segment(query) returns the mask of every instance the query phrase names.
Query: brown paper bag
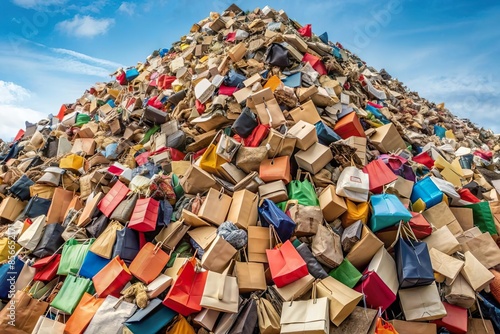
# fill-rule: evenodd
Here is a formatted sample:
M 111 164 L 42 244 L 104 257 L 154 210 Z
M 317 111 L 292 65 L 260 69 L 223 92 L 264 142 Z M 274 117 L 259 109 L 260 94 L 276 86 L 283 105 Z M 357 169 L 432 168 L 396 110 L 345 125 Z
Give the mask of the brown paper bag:
M 10 221 L 14 221 L 18 215 L 22 212 L 27 203 L 17 199 L 13 197 L 5 197 L 0 204 L 0 218 L 3 218 Z
M 191 165 L 180 182 L 182 187 L 186 193 L 194 195 L 198 193 L 202 193 L 211 188 L 215 186 L 216 182 L 209 173 L 206 172 L 199 167 L 194 165 Z
M 436 228 L 440 228 L 446 225 L 449 229 L 453 235 L 457 236 L 463 233 L 463 230 L 453 213 L 447 205 L 443 202 L 442 202 L 425 211 L 422 214 L 430 224 L 434 225 Z
M 491 320 L 483 319 L 472 318 L 468 318 L 468 329 L 467 334 L 474 334 L 495 333 L 494 327 L 493 326 Z
M 338 266 L 342 263 L 343 259 L 343 255 L 341 241 L 341 237 L 330 228 L 323 225 L 318 225 L 317 232 L 313 239 L 312 246 L 312 252 L 313 254 L 319 262 L 330 268 L 334 268 Z
M 366 226 L 363 226 L 362 236 L 360 241 L 356 243 L 346 257 L 357 269 L 361 271 L 365 269 L 370 262 L 373 257 L 382 246 L 383 248 L 383 242 L 378 239 Z
M 47 214 L 47 221 L 46 219 L 47 224 L 54 223 L 62 223 L 66 216 L 66 212 L 70 203 L 71 203 L 75 195 L 72 191 L 68 191 L 61 188 L 56 188 L 54 194 L 51 205 Z
M 399 294 L 401 306 L 407 321 L 424 321 L 440 319 L 446 316 L 447 314 L 446 310 L 441 300 L 436 284 L 431 284 L 431 285 L 399 290 Z
M 254 226 L 248 226 L 248 258 L 250 262 L 268 263 L 266 252 L 267 249 L 272 249 L 273 245 L 271 243 L 270 232 L 268 227 Z
M 363 296 L 364 295 L 350 288 L 333 278 L 329 276 L 317 283 L 317 291 L 318 297 L 327 297 L 330 302 L 330 319 L 332 323 L 338 326 L 353 312 L 356 306 Z
M 205 226 L 203 227 L 199 227 L 194 229 L 187 232 L 190 237 L 204 250 L 206 250 L 215 239 L 217 235 L 217 230 L 215 227 L 211 226 Z
M 270 148 L 268 152 L 268 157 L 271 158 L 281 156 L 291 156 L 294 150 L 296 143 L 296 138 L 291 135 L 288 131 L 284 134 L 281 133 L 275 129 L 271 129 L 266 141 L 263 142 L 263 146 L 269 144 Z
M 465 279 L 460 273 L 455 280 L 451 285 L 445 285 L 445 297 L 447 301 L 451 304 L 459 306 L 465 308 L 469 308 L 473 306 L 475 302 L 476 297 L 475 292 Z
M 224 195 L 223 187 L 219 192 L 211 187 L 199 211 L 198 215 L 200 218 L 210 222 L 218 226 L 224 222 L 229 211 L 231 204 L 231 197 L 225 194 Z
M 278 127 L 286 123 L 283 113 L 270 88 L 266 88 L 256 93 L 251 96 L 253 102 L 259 118 L 262 124 L 268 125 L 272 128 Z
M 258 214 L 258 195 L 251 192 L 247 190 L 241 190 L 234 192 L 231 204 L 227 217 L 227 220 L 232 222 L 238 227 L 246 230 L 250 226 L 254 226 L 257 224 Z
M 309 100 L 298 107 L 290 111 L 289 113 L 292 118 L 295 122 L 302 120 L 306 122 L 311 124 L 315 124 L 321 121 L 321 118 L 312 100 Z
M 202 267 L 208 270 L 213 271 L 218 273 L 222 273 L 227 267 L 238 251 L 230 244 L 218 235 L 203 256 L 201 262 Z
M 275 285 L 272 286 L 272 288 L 280 297 L 284 301 L 290 301 L 295 300 L 306 294 L 306 293 L 312 289 L 315 278 L 309 274 L 300 279 L 283 287 L 279 288 Z
M 480 262 L 488 269 L 497 266 L 500 262 L 500 249 L 489 233 L 484 233 L 480 235 L 465 242 L 466 245 L 470 251 L 476 258 Z
M 375 327 L 375 321 L 377 317 L 378 311 L 373 309 L 369 309 L 357 306 L 356 306 L 352 313 L 344 320 L 340 326 L 331 326 L 330 330 L 330 334 L 347 334 L 362 333 L 373 334 Z
M 90 201 L 87 200 L 86 204 L 79 218 L 77 225 L 80 227 L 85 227 L 91 220 L 94 214 L 98 204 L 103 197 L 105 197 L 103 193 L 100 192 L 94 196 Z
M 267 289 L 264 267 L 263 263 L 247 262 L 235 262 L 235 275 L 237 279 L 240 294 L 243 293 L 247 293 L 257 291 L 263 291 Z
M 446 254 L 450 255 L 461 249 L 460 245 L 455 236 L 451 232 L 446 225 L 432 232 L 432 234 L 423 240 L 427 245 L 429 250 L 435 248 Z
M 465 264 L 461 272 L 465 279 L 475 291 L 479 292 L 488 286 L 490 282 L 494 279 L 494 275 L 483 265 L 479 262 L 471 252 L 468 251 L 464 253 L 465 260 Z
M 456 279 L 464 265 L 464 262 L 448 255 L 440 251 L 434 248 L 429 251 L 433 270 L 438 273 L 448 278 L 450 285 Z
M 436 324 L 430 323 L 423 323 L 406 321 L 398 320 L 394 319 L 389 321 L 394 327 L 399 334 L 437 334 L 437 329 Z

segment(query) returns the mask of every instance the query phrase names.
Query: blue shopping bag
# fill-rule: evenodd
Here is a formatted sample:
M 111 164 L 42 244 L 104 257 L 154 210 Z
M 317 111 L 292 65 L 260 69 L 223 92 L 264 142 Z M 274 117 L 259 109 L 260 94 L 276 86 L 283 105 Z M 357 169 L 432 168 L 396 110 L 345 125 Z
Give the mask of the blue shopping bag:
M 385 228 L 393 226 L 402 220 L 406 222 L 412 218 L 411 214 L 400 201 L 396 195 L 390 194 L 376 194 L 378 195 L 371 195 L 370 202 L 372 210 L 372 215 L 369 222 L 369 226 L 372 231 L 376 232 Z

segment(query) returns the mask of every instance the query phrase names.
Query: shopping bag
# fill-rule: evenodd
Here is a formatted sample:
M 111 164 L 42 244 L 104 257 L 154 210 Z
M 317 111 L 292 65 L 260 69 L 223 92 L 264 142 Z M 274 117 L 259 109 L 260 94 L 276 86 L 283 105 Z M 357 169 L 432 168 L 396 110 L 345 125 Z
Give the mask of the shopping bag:
M 207 271 L 200 271 L 197 267 L 197 260 L 193 257 L 185 262 L 179 271 L 178 276 L 162 303 L 169 308 L 185 316 L 188 316 L 193 313 L 201 311 L 201 307 L 200 304 L 204 289 L 208 273 Z
M 229 211 L 231 204 L 231 197 L 225 194 L 223 188 L 219 191 L 211 188 L 208 193 L 198 213 L 199 217 L 218 226 L 224 222 Z M 215 207 L 218 210 L 214 210 Z
M 344 259 L 340 265 L 329 272 L 329 276 L 333 277 L 333 278 L 342 283 L 350 288 L 354 288 L 354 287 L 362 277 L 362 274 L 350 263 L 348 259 Z
M 280 246 L 278 246 L 274 249 L 265 250 L 267 255 L 272 278 L 277 287 L 282 287 L 295 281 L 307 275 L 308 274 L 307 265 L 300 255 L 293 246 L 289 240 L 288 240 Z M 277 238 L 274 228 L 270 228 L 271 233 Z
M 224 238 L 217 234 L 217 236 L 208 249 L 203 255 L 201 261 L 202 267 L 208 270 L 213 271 L 218 273 L 222 273 L 227 267 L 238 251 L 228 242 Z
M 209 173 L 217 175 L 221 165 L 228 161 L 223 158 L 217 154 L 217 147 L 215 144 L 216 139 L 219 137 L 220 131 L 214 138 L 208 147 L 203 154 L 200 161 L 200 168 Z
M 280 320 L 280 316 L 272 304 L 267 299 L 263 298 L 257 298 L 257 312 L 259 328 L 261 334 L 279 334 L 281 329 Z
M 360 300 L 362 299 L 363 295 L 348 287 L 331 277 L 327 277 L 317 283 L 317 293 L 318 297 L 327 297 L 330 303 L 329 308 L 331 322 L 337 326 L 339 326 L 353 311 Z
M 469 284 L 464 278 L 460 273 L 451 285 L 446 285 L 444 289 L 445 294 L 445 298 L 448 303 L 459 306 L 465 308 L 469 308 L 473 306 L 476 302 L 476 293 Z M 491 288 L 492 293 L 493 295 L 493 288 Z
M 450 255 L 461 249 L 461 247 L 459 243 L 453 234 L 452 234 L 447 226 L 444 226 L 434 231 L 430 236 L 429 236 L 423 240 L 427 245 L 429 250 L 435 248 L 444 253 Z
M 360 241 L 359 241 L 353 246 L 351 250 L 345 257 L 359 270 L 363 270 L 370 262 L 379 249 L 385 245 L 365 226 L 363 226 L 363 229 Z
M 61 254 L 54 254 L 51 256 L 49 256 L 36 261 L 32 266 L 36 269 L 36 272 L 33 279 L 36 281 L 50 281 L 55 278 L 61 258 Z
M 246 256 L 246 262 L 235 262 L 234 272 L 236 276 L 239 290 L 240 293 L 247 293 L 257 291 L 264 291 L 267 287 L 265 275 L 264 266 L 262 263 L 248 262 L 248 257 Z
M 152 198 L 146 198 L 142 199 L 138 199 L 135 206 L 130 219 L 128 227 L 132 229 L 136 230 L 140 232 L 146 232 L 155 231 L 158 217 L 159 207 L 159 202 Z
M 379 160 L 374 160 L 368 164 L 362 169 L 364 173 L 368 174 L 369 178 L 369 190 L 374 193 L 378 194 L 382 193 L 383 187 L 388 184 L 389 184 L 397 179 L 397 176 L 391 170 L 383 161 L 378 159 Z
M 148 284 L 158 277 L 168 262 L 170 258 L 169 254 L 165 253 L 161 248 L 161 243 L 156 245 L 156 246 L 151 243 L 147 243 L 139 252 L 135 258 L 130 265 L 130 272 L 137 278 L 146 284 Z
M 340 196 L 345 197 L 355 202 L 365 202 L 368 200 L 369 186 L 369 177 L 366 173 L 355 167 L 351 166 L 345 168 L 340 175 L 338 181 L 337 180 L 336 194 Z
M 176 312 L 166 307 L 162 304 L 160 299 L 155 298 L 149 302 L 146 308 L 138 310 L 134 315 L 127 320 L 124 325 L 129 331 L 133 333 L 158 333 L 174 319 L 177 314 Z
M 67 314 L 72 314 L 74 310 L 80 301 L 83 296 L 85 292 L 89 292 L 92 287 L 92 280 L 82 277 L 78 277 L 73 275 L 68 275 L 63 284 L 60 290 L 54 299 L 49 305 Z
M 208 272 L 202 298 L 201 299 L 200 306 L 205 308 L 227 313 L 238 313 L 239 297 L 239 291 L 236 277 L 227 276 L 231 266 L 228 266 L 224 272 L 220 273 L 209 271 Z
M 113 212 L 116 208 L 127 196 L 130 190 L 127 186 L 118 180 L 105 196 L 102 198 L 97 207 L 106 217 L 110 217 Z
M 87 252 L 80 269 L 79 274 L 81 276 L 91 279 L 102 269 L 112 260 L 98 256 L 91 251 Z
M 48 303 L 41 300 L 32 298 L 29 294 L 23 291 L 16 291 L 9 302 L 9 306 L 4 307 L 0 312 L 0 332 L 7 334 L 17 334 L 32 333 L 40 316 L 45 314 L 48 307 Z M 13 316 L 16 321 L 11 321 Z
M 92 280 L 98 297 L 103 298 L 107 297 L 108 295 L 112 295 L 116 297 L 120 297 L 120 293 L 128 282 L 132 279 L 132 275 L 126 264 L 118 256 L 114 258 L 93 277 Z
M 396 239 L 395 252 L 396 264 L 400 289 L 431 284 L 434 282 L 434 274 L 432 266 L 431 259 L 426 243 L 418 241 L 411 229 L 406 223 L 400 223 L 398 230 L 398 236 Z
M 322 224 L 324 219 L 320 206 L 306 206 L 298 204 L 298 200 L 288 200 L 284 210 L 287 215 L 296 223 L 295 236 L 299 237 L 304 236 L 312 236 L 316 234 L 318 230 L 318 226 Z
M 402 310 L 407 321 L 425 321 L 443 318 L 447 313 L 445 308 L 441 300 L 436 284 L 430 284 L 432 285 L 422 286 L 406 289 L 399 290 L 399 296 Z
M 76 274 L 81 267 L 86 254 L 93 243 L 95 239 L 89 239 L 83 242 L 80 242 L 75 239 L 69 239 L 64 245 L 62 250 L 61 259 L 57 272 L 58 275 L 67 275 L 71 273 Z
M 265 182 L 271 182 L 280 180 L 287 184 L 292 180 L 290 172 L 290 160 L 288 156 L 283 156 L 281 157 L 274 157 L 271 159 L 267 159 L 262 161 L 259 168 L 259 177 Z
M 123 327 L 123 323 L 132 316 L 137 309 L 136 305 L 117 298 L 112 296 L 108 296 L 98 309 L 85 331 L 85 334 L 101 334 L 104 327 L 110 333 L 119 333 Z
M 348 199 L 345 200 L 347 211 L 341 216 L 342 222 L 342 226 L 345 228 L 360 220 L 365 225 L 368 221 L 370 210 L 370 205 L 366 202 L 357 203 L 353 202 Z
M 453 283 L 459 274 L 464 265 L 464 261 L 457 259 L 446 254 L 442 252 L 435 248 L 434 248 L 429 251 L 429 253 L 433 270 L 438 273 L 446 277 L 449 283 Z
M 461 273 L 465 279 L 475 291 L 480 291 L 487 287 L 494 278 L 493 274 L 477 260 L 471 252 L 468 251 L 464 253 L 465 262 L 464 266 L 461 271 Z
M 319 201 L 315 190 L 313 181 L 310 173 L 302 173 L 299 168 L 295 180 L 292 180 L 288 186 L 288 196 L 290 200 L 297 200 L 299 205 L 308 206 L 320 206 Z M 305 180 L 301 181 L 302 174 L 305 174 Z
M 343 255 L 340 236 L 332 230 L 330 226 L 319 225 L 316 235 L 313 237 L 312 248 L 312 252 L 317 260 L 329 268 L 333 268 L 337 267 L 342 263 L 343 259 Z
M 447 329 L 451 333 L 467 333 L 468 327 L 468 313 L 467 309 L 444 302 L 443 303 L 444 307 L 446 310 L 446 316 L 438 320 L 432 321 L 439 327 L 443 327 Z
M 267 227 L 272 225 L 275 228 L 276 232 L 281 240 L 288 240 L 292 235 L 296 226 L 295 222 L 281 210 L 277 207 L 275 203 L 268 199 L 264 199 L 258 210 L 261 221 L 262 226 Z
M 481 202 L 473 204 L 464 206 L 467 208 L 471 208 L 473 210 L 473 214 L 474 224 L 480 228 L 483 233 L 487 232 L 493 235 L 497 234 L 495 225 L 495 221 L 492 214 L 491 209 L 488 202 Z
M 375 333 L 378 334 L 400 334 L 396 330 L 392 324 L 383 319 L 379 316 L 377 319 L 375 330 Z
M 84 293 L 80 301 L 76 307 L 73 313 L 69 318 L 64 329 L 64 334 L 83 334 L 85 330 L 100 306 L 101 306 L 105 299 L 103 298 L 97 298 L 93 296 L 88 293 Z
M 33 220 L 31 224 L 21 235 L 18 239 L 17 243 L 27 249 L 33 251 L 36 247 L 42 237 L 45 226 L 45 222 L 46 216 L 42 215 Z
M 396 225 L 399 221 L 408 221 L 413 217 L 410 213 L 404 206 L 398 198 L 398 197 L 392 194 L 383 194 L 379 195 L 372 195 L 370 198 L 370 202 L 372 210 L 372 214 L 369 222 L 369 226 L 372 231 L 376 232 L 382 229 Z
M 95 254 L 105 258 L 110 259 L 112 255 L 113 250 L 113 246 L 116 240 L 116 232 L 124 227 L 120 223 L 116 221 L 112 221 L 106 228 L 99 236 L 92 245 L 89 250 Z

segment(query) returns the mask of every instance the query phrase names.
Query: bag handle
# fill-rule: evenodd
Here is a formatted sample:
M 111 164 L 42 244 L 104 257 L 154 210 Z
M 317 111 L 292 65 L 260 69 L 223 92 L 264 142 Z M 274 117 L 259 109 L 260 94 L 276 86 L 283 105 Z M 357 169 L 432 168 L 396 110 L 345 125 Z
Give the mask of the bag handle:
M 218 300 L 222 300 L 223 299 L 225 283 L 226 283 L 226 277 L 228 276 L 229 270 L 232 266 L 234 261 L 232 258 L 229 264 L 225 270 L 223 271 L 222 276 L 220 279 L 218 291 Z
M 270 236 L 270 249 L 274 248 L 273 247 L 272 244 L 273 238 L 274 240 L 278 246 L 279 249 L 280 247 L 280 245 L 283 244 L 283 243 L 279 236 L 275 230 L 274 226 L 272 225 L 269 226 Z
M 267 105 L 267 103 L 264 97 L 261 99 L 263 99 L 263 103 L 265 108 L 265 110 L 268 115 L 269 119 L 269 124 L 271 128 L 272 126 L 273 128 L 272 121 L 273 123 L 272 116 L 269 109 Z
M 284 210 L 285 214 L 286 212 L 289 208 L 289 207 L 293 206 L 297 206 L 297 208 L 299 204 L 298 200 L 288 200 L 285 206 Z
M 219 136 L 223 131 L 224 130 L 219 130 L 214 137 L 210 143 L 209 146 L 215 143 L 215 142 Z
M 275 131 L 279 134 L 280 142 L 279 142 L 277 150 L 275 152 L 274 156 L 272 157 L 272 161 L 274 161 L 274 160 L 278 154 L 282 151 L 286 138 L 286 137 L 288 133 L 288 127 L 285 126 L 285 132 L 286 133 L 282 134 L 278 131 Z

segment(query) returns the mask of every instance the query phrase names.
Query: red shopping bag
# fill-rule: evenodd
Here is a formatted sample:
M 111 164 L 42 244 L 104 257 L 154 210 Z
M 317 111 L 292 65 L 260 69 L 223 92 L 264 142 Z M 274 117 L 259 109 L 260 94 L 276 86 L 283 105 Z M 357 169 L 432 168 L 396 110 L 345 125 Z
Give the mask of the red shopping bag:
M 327 71 L 325 66 L 319 57 L 314 56 L 308 53 L 306 53 L 303 58 L 301 62 L 308 62 L 313 68 L 316 71 L 321 75 L 327 75 Z
M 468 319 L 467 309 L 454 305 L 452 305 L 446 302 L 442 302 L 446 310 L 447 314 L 444 318 L 437 320 L 431 321 L 439 327 L 443 327 L 447 329 L 450 333 L 457 334 L 466 334 L 468 330 Z
M 411 212 L 412 216 L 412 217 L 409 222 L 409 224 L 411 228 L 417 239 L 423 239 L 428 236 L 432 233 L 432 228 L 430 224 L 421 213 L 419 213 Z
M 465 188 L 461 188 L 463 189 L 458 190 L 458 194 L 459 194 L 461 199 L 468 202 L 473 203 L 478 203 L 481 201 L 475 196 L 474 196 L 470 190 Z
M 434 165 L 434 161 L 431 157 L 427 152 L 422 152 L 422 153 L 418 155 L 413 157 L 413 161 L 426 166 L 427 168 L 432 169 Z
M 35 281 L 50 281 L 55 278 L 61 258 L 61 254 L 55 254 L 35 261 L 32 267 L 36 269 L 36 272 L 33 279 Z
M 138 199 L 131 217 L 128 227 L 135 230 L 142 232 L 146 232 L 155 231 L 158 217 L 159 206 L 159 202 L 152 198 Z
M 98 208 L 105 216 L 109 218 L 115 209 L 127 196 L 130 190 L 127 186 L 118 180 L 115 184 L 110 190 L 102 199 L 98 204 Z
M 381 308 L 383 312 L 396 300 L 396 296 L 394 293 L 379 276 L 376 272 L 372 271 L 364 273 L 360 283 L 354 288 L 354 290 L 364 294 L 366 302 L 367 307 L 375 309 Z
M 168 293 L 163 302 L 164 305 L 186 317 L 193 313 L 201 311 L 201 307 L 200 305 L 207 278 L 208 271 L 200 272 L 196 271 L 196 258 L 193 257 L 184 264 L 179 271 L 179 274 L 174 284 Z
M 259 124 L 254 128 L 252 132 L 248 137 L 243 139 L 244 146 L 249 147 L 258 147 L 261 143 L 268 135 L 270 130 L 270 126 L 268 125 L 264 125 L 259 122 Z
M 277 287 L 280 288 L 294 282 L 309 274 L 308 273 L 307 265 L 303 259 L 289 240 L 287 240 L 284 244 L 273 249 L 267 249 L 266 253 L 272 278 Z M 271 228 L 271 230 L 275 230 Z
M 96 292 L 100 298 L 104 298 L 110 295 L 118 298 L 120 297 L 120 293 L 128 282 L 132 279 L 132 275 L 126 264 L 121 260 L 119 256 L 116 256 L 92 278 L 94 286 Z
M 381 160 L 374 160 L 367 165 L 363 168 L 363 172 L 369 175 L 369 187 L 370 191 L 376 194 L 380 194 L 383 190 L 383 186 L 395 181 L 397 177 L 385 163 Z
M 307 25 L 297 30 L 301 36 L 307 37 L 311 37 L 312 35 L 312 26 L 311 24 L 307 24 Z

